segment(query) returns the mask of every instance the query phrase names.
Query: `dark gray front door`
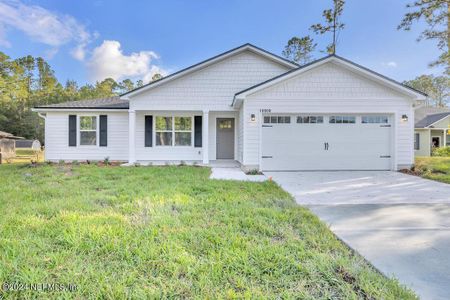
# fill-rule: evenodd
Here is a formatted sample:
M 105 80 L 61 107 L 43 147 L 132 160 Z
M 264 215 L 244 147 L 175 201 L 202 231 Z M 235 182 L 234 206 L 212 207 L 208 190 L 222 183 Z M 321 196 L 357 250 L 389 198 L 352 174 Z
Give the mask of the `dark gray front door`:
M 216 136 L 216 153 L 217 159 L 234 159 L 234 118 L 217 118 L 216 129 L 217 133 Z

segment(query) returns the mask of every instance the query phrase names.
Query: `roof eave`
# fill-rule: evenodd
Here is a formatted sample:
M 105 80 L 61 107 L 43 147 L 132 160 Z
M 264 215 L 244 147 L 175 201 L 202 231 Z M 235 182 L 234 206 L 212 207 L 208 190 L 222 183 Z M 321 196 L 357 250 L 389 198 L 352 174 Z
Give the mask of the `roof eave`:
M 399 92 L 408 96 L 413 101 L 427 100 L 427 95 L 412 88 L 406 86 L 394 80 L 362 66 L 336 55 L 329 55 L 293 70 L 287 72 L 235 94 L 235 99 L 241 98 L 244 98 L 249 95 L 293 77 L 324 64 L 328 62 L 335 62 L 362 74 L 362 75 L 380 83 L 381 84 L 386 85 Z M 235 105 L 236 100 L 233 100 L 233 105 Z
M 47 107 L 35 107 L 31 109 L 33 112 L 37 112 L 58 111 L 116 111 L 127 111 L 130 109 L 128 108 L 117 108 L 97 107 L 84 108 L 82 107 L 51 107 L 53 108 Z

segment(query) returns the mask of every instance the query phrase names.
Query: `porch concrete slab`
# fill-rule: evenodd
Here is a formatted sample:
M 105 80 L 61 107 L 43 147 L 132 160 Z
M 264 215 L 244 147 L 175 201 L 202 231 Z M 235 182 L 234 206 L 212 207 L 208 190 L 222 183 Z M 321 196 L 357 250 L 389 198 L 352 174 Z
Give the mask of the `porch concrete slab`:
M 211 179 L 234 180 L 245 181 L 262 182 L 268 179 L 263 175 L 248 175 L 244 173 L 241 169 L 236 167 L 232 168 L 228 167 L 214 167 L 211 169 L 211 173 L 210 177 Z
M 265 172 L 266 176 L 271 177 L 286 190 L 293 195 L 299 204 L 317 204 L 321 205 L 326 204 L 381 204 L 410 203 L 450 203 L 450 185 L 418 177 L 397 172 L 383 171 L 335 171 L 333 172 Z

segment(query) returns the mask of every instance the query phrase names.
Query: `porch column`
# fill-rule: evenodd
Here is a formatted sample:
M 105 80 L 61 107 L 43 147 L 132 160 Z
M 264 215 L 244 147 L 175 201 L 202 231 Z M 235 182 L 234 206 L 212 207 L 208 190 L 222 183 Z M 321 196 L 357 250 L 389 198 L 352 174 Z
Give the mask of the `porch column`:
M 446 147 L 447 145 L 447 129 L 444 129 L 443 134 L 443 147 Z
M 129 110 L 129 148 L 128 163 L 132 164 L 136 162 L 135 155 L 135 143 L 136 123 L 136 114 L 134 110 Z
M 203 156 L 203 164 L 209 164 L 209 112 L 210 111 L 207 110 L 203 111 L 202 132 L 202 136 L 203 142 L 202 140 Z

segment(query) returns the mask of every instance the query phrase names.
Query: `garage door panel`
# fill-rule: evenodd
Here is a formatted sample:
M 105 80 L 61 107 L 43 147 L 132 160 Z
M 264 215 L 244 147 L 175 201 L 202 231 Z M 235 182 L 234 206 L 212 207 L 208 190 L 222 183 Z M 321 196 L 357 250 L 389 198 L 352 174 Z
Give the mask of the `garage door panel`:
M 362 124 L 359 116 L 354 124 L 329 124 L 328 115 L 322 124 L 299 124 L 295 122 L 297 116 L 291 115 L 291 124 L 273 124 L 269 127 L 262 127 L 262 170 L 389 170 L 391 166 L 391 129 L 390 125 L 370 124 Z

